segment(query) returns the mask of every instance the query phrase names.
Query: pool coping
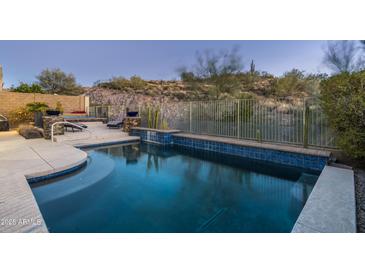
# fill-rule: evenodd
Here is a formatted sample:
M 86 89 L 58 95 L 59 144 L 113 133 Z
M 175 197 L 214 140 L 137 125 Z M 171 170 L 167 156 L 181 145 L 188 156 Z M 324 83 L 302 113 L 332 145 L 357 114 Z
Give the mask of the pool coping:
M 49 173 L 42 175 L 37 174 L 36 176 L 25 175 L 26 179 L 30 185 L 32 184 L 46 180 L 55 178 L 69 174 L 80 169 L 85 166 L 86 166 L 87 162 L 87 159 L 83 160 L 78 163 L 73 164 L 69 166 L 66 166 L 60 170 L 55 172 Z
M 291 232 L 294 233 L 356 233 L 356 206 L 355 195 L 354 172 L 351 170 L 327 165 L 322 171 L 297 220 Z
M 78 145 L 68 145 L 85 153 L 85 157 L 79 161 L 74 162 L 55 169 L 46 171 L 33 173 L 24 175 L 27 180 L 30 184 L 53 178 L 59 177 L 73 172 L 85 166 L 87 162 L 88 155 L 83 149 L 95 148 L 99 147 L 116 145 L 121 144 L 135 144 L 139 142 L 139 139 L 129 139 L 131 140 L 126 140 L 107 142 L 103 142 L 90 144 Z
M 143 127 L 133 127 L 130 129 L 135 130 L 141 130 L 157 132 L 170 134 L 174 133 L 178 133 L 182 131 L 180 130 L 176 130 L 170 129 L 166 130 L 160 129 L 147 128 Z
M 109 141 L 97 143 L 85 144 L 75 144 L 74 147 L 80 149 L 87 149 L 101 147 L 106 146 L 110 146 L 122 144 L 135 144 L 140 142 L 140 138 L 134 138 L 132 139 L 116 141 Z

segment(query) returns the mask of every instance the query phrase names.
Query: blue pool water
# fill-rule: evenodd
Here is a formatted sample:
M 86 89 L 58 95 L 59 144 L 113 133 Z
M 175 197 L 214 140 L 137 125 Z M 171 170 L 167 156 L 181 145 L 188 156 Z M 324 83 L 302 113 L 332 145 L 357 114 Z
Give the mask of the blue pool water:
M 115 146 L 89 150 L 89 161 L 86 167 L 71 175 L 31 185 L 32 189 L 50 232 L 290 232 L 319 175 L 303 170 L 211 152 L 188 150 L 187 148 L 137 144 L 124 146 Z

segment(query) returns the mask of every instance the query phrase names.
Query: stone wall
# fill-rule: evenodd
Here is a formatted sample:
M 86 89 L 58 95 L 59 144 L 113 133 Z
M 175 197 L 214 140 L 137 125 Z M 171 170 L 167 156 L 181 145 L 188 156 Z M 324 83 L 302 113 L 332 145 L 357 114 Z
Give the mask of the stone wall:
M 64 121 L 64 118 L 61 116 L 43 116 L 43 120 L 44 138 L 47 139 L 51 139 L 51 127 L 53 123 L 58 122 Z M 54 126 L 54 135 L 64 135 L 64 124 L 59 124 Z
M 20 107 L 24 107 L 27 103 L 38 102 L 44 102 L 48 104 L 50 108 L 55 108 L 58 101 L 62 104 L 65 113 L 69 113 L 75 111 L 85 111 L 85 96 L 75 96 L 57 95 L 34 93 L 24 93 L 1 91 L 0 94 L 0 114 L 6 115 L 10 112 Z
M 131 128 L 136 127 L 140 127 L 141 125 L 141 118 L 139 117 L 127 117 L 123 119 L 123 129 L 121 129 L 125 132 L 130 132 Z

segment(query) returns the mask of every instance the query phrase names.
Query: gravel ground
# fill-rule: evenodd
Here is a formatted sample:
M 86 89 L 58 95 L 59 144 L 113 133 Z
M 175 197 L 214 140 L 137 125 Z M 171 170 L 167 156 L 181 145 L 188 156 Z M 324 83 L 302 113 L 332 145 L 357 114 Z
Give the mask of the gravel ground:
M 357 213 L 357 228 L 358 232 L 364 233 L 365 231 L 365 170 L 361 169 L 355 169 L 355 181 L 356 201 L 356 206 L 357 210 L 356 215 Z

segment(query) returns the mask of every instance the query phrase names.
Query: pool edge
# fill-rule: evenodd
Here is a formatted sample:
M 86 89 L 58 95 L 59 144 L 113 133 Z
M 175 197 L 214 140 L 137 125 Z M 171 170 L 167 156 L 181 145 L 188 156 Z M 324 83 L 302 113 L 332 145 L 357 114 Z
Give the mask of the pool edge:
M 355 195 L 354 174 L 353 170 L 345 169 L 326 165 L 322 171 L 314 187 L 296 221 L 292 229 L 291 233 L 356 233 L 356 204 Z

